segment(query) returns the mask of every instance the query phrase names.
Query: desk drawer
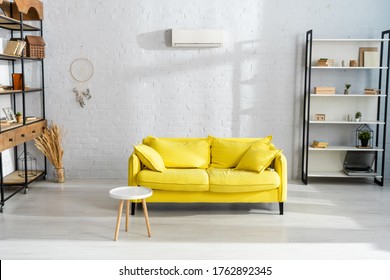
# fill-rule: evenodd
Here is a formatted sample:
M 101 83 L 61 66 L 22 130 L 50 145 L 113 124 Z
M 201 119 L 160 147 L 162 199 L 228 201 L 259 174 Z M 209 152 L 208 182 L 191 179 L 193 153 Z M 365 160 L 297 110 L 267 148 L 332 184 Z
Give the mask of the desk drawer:
M 27 128 L 28 140 L 32 140 L 40 136 L 41 134 L 44 130 L 46 126 L 47 122 L 45 119 L 44 121 L 42 121 L 28 125 Z
M 10 148 L 16 145 L 16 134 L 14 130 L 10 130 L 0 134 L 0 150 L 1 152 Z
M 22 126 L 22 127 L 15 129 L 15 133 L 16 145 L 18 145 L 23 143 L 27 141 L 27 131 L 28 131 L 26 126 Z

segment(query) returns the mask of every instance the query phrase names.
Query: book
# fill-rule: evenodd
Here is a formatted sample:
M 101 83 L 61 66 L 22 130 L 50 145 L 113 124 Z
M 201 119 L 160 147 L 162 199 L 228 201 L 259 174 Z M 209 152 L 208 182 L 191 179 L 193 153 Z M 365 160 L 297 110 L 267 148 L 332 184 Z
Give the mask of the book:
M 18 44 L 17 48 L 16 53 L 17 56 L 21 56 L 26 45 L 26 42 L 21 40 L 18 40 Z
M 334 87 L 314 87 L 314 93 L 317 94 L 335 94 L 336 92 L 336 88 Z
M 18 41 L 17 41 L 12 40 L 8 41 L 3 53 L 7 55 L 12 55 L 12 56 L 16 55 L 16 53 L 18 46 Z
M 379 94 L 379 90 L 377 89 L 369 88 L 365 88 L 364 90 L 364 94 L 367 95 L 374 95 Z
M 320 58 L 317 63 L 317 66 L 327 67 L 330 66 L 334 66 L 334 61 L 333 59 L 321 58 Z
M 326 148 L 328 146 L 328 142 L 321 141 L 315 140 L 314 140 L 312 145 L 310 145 L 314 148 Z
M 21 40 L 11 40 L 9 41 L 8 41 L 3 53 L 7 55 L 16 56 L 21 56 L 26 45 L 26 42 Z

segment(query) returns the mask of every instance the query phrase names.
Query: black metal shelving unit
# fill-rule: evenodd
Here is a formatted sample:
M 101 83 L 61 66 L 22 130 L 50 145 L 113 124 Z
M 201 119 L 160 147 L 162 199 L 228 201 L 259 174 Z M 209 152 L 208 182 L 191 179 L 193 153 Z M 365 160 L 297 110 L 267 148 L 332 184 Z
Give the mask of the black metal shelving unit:
M 0 96 L 10 96 L 11 107 L 15 113 L 18 109 L 23 112 L 23 123 L 9 126 L 0 130 L 1 145 L 7 140 L 5 134 L 14 130 L 23 127 L 27 125 L 31 127 L 45 120 L 45 95 L 44 72 L 44 60 L 41 58 L 36 58 L 20 56 L 16 56 L 0 54 L 0 60 L 6 61 L 10 64 L 11 72 L 15 73 L 16 66 L 21 69 L 22 77 L 22 90 L 5 90 L 0 92 Z M 14 175 L 19 172 L 18 159 L 18 149 L 21 148 L 24 158 L 27 159 L 28 148 L 27 147 L 27 141 L 22 141 L 19 148 L 18 145 L 13 146 L 16 171 L 4 177 L 3 168 L 3 149 L 1 149 L 0 156 L 0 192 L 1 196 L 0 207 L 0 212 L 2 214 L 5 202 L 22 190 L 27 194 L 29 184 L 39 179 L 46 178 L 47 172 L 47 162 L 44 156 L 43 170 L 38 170 L 35 176 L 29 176 L 28 171 L 27 160 L 24 160 L 24 165 L 22 169 L 24 172 L 24 176 Z M 25 23 L 23 19 L 23 14 L 19 12 L 20 20 L 13 19 L 4 15 L 0 15 L 0 28 L 10 31 L 10 39 L 16 38 L 23 40 L 27 31 L 29 35 L 32 33 L 43 37 L 43 28 L 42 20 L 36 21 L 36 26 Z M 40 77 L 41 79 L 39 88 L 26 88 L 25 81 L 25 63 L 40 63 Z M 40 94 L 41 102 L 41 115 L 35 120 L 31 121 L 27 121 L 26 114 L 27 109 L 26 98 L 26 94 Z M 17 108 L 18 106 L 16 101 L 17 97 L 21 99 L 21 108 Z M 6 187 L 14 187 L 9 191 L 5 192 Z M 8 141 L 13 141 L 10 137 Z
M 387 123 L 389 83 L 390 51 L 389 45 L 390 43 L 390 30 L 383 31 L 380 39 L 313 39 L 313 30 L 306 31 L 305 54 L 305 65 L 303 107 L 302 140 L 301 169 L 301 179 L 304 184 L 308 184 L 310 178 L 318 177 L 327 178 L 370 178 L 370 176 L 349 176 L 341 172 L 332 174 L 332 173 L 321 175 L 321 171 L 317 173 L 310 170 L 310 153 L 325 153 L 335 151 L 342 151 L 357 150 L 352 146 L 325 148 L 321 151 L 310 147 L 312 138 L 310 138 L 316 136 L 312 132 L 314 126 L 319 124 L 319 122 L 313 122 L 312 117 L 313 112 L 311 112 L 312 98 L 319 98 L 312 91 L 312 83 L 313 71 L 339 71 L 340 75 L 344 75 L 348 71 L 378 71 L 379 80 L 378 83 L 379 95 L 374 98 L 378 98 L 376 112 L 376 120 L 372 121 L 370 124 L 375 126 L 375 150 L 375 162 L 373 167 L 375 175 L 371 176 L 376 184 L 383 186 L 385 173 L 385 162 Z M 380 43 L 379 58 L 379 67 L 357 67 L 353 68 L 347 66 L 321 67 L 313 65 L 313 42 L 331 42 L 346 43 L 355 42 L 373 42 L 375 41 Z M 347 123 L 342 121 L 324 123 L 330 125 L 355 125 L 352 123 Z M 352 98 L 361 98 L 355 94 Z M 369 149 L 359 149 L 363 151 L 369 151 Z M 352 97 L 349 96 L 340 98 L 350 98 Z M 356 123 L 356 126 L 365 122 L 360 123 Z M 324 76 L 330 73 L 326 72 Z

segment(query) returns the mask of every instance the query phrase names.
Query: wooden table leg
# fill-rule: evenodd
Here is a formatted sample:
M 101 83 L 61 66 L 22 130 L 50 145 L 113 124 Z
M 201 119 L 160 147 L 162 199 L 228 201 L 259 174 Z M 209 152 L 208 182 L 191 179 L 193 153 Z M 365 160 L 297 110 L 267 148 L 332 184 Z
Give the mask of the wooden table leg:
M 142 199 L 143 212 L 144 212 L 145 219 L 148 233 L 148 237 L 151 237 L 151 232 L 150 227 L 148 214 L 146 202 L 146 199 Z
M 121 216 L 122 216 L 122 210 L 124 201 L 122 200 L 120 200 L 118 209 L 118 213 L 117 220 L 116 229 L 115 233 L 114 240 L 117 241 L 119 232 Z
M 126 221 L 125 230 L 127 233 L 128 229 L 129 217 L 130 206 L 130 202 L 128 199 L 126 202 Z

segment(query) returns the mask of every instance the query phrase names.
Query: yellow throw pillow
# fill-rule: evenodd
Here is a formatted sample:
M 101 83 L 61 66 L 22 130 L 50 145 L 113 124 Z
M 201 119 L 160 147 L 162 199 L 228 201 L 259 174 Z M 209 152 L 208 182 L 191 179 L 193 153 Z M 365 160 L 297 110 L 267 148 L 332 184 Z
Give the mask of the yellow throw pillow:
M 159 153 L 163 159 L 164 163 L 167 168 L 208 168 L 210 161 L 210 146 L 208 138 L 192 139 L 188 139 L 188 141 L 184 141 L 181 137 L 175 141 L 175 138 L 169 139 L 170 140 L 165 139 L 149 137 L 149 145 Z
M 233 168 L 237 166 L 241 159 L 250 147 L 253 145 L 267 149 L 267 144 L 271 141 L 272 137 L 270 136 L 263 138 L 218 138 L 210 136 L 211 140 L 211 167 L 218 168 Z
M 261 149 L 254 147 L 250 147 L 236 167 L 235 169 L 241 170 L 250 171 L 261 173 L 262 172 L 270 165 L 277 155 L 278 155 L 283 151 L 281 150 L 266 150 L 259 148 Z
M 134 151 L 136 155 L 145 166 L 150 170 L 162 172 L 165 168 L 164 162 L 162 158 L 158 152 L 152 148 L 146 145 L 142 144 L 135 146 L 134 147 Z

